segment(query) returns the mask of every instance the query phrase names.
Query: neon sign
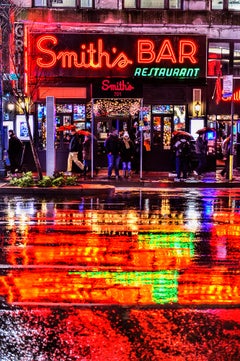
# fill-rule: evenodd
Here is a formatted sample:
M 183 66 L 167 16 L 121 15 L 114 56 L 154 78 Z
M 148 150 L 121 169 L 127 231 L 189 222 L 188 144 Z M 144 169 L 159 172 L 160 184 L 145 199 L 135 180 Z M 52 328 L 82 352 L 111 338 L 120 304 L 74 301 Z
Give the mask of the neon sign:
M 32 67 L 31 74 L 44 72 L 44 76 L 55 76 L 59 75 L 69 77 L 106 77 L 111 75 L 111 77 L 128 77 L 177 78 L 195 79 L 206 77 L 206 38 L 203 36 L 194 37 L 184 36 L 151 36 L 121 35 L 104 34 L 100 35 L 88 34 L 64 34 L 31 34 L 31 51 L 32 55 L 29 56 L 32 62 Z

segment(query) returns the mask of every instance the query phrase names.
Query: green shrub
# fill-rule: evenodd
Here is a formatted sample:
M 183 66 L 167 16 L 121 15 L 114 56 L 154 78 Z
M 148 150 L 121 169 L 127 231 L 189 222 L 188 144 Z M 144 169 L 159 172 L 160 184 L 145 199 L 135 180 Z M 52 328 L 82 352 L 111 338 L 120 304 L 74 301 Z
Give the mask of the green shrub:
M 30 187 L 34 186 L 34 180 L 32 172 L 25 172 L 27 173 L 23 173 L 21 177 L 14 176 L 10 181 L 10 184 L 15 186 L 24 187 Z
M 77 183 L 77 177 L 73 176 L 67 176 L 65 179 L 65 184 L 68 186 L 72 185 L 76 185 Z
M 52 177 L 48 176 L 42 176 L 44 177 L 40 180 L 38 180 L 37 185 L 37 186 L 42 187 L 51 187 L 52 185 L 52 181 L 53 181 Z
M 33 177 L 32 172 L 26 172 L 28 173 L 24 173 L 20 176 L 13 176 L 9 183 L 12 185 L 22 187 L 30 187 L 34 186 L 43 187 L 61 187 L 66 185 L 69 186 L 73 185 L 77 185 L 77 177 L 73 176 L 64 176 L 64 174 L 60 172 L 58 172 L 54 173 L 53 177 L 48 176 L 44 176 L 41 180 L 34 181 Z
M 65 185 L 65 180 L 63 176 L 60 176 L 52 180 L 52 186 L 56 187 L 60 187 Z

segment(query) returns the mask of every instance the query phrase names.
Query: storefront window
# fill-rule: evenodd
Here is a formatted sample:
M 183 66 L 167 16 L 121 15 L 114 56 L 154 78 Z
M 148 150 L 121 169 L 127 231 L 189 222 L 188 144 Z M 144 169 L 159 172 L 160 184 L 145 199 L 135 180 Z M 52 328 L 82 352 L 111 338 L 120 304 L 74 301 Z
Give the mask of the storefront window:
M 173 105 L 153 105 L 152 108 L 152 113 L 155 114 L 161 113 L 162 114 L 172 114 L 173 112 Z
M 38 131 L 39 145 L 40 149 L 45 149 L 46 147 L 46 106 L 43 104 L 38 104 L 37 108 L 38 126 Z
M 83 8 L 92 8 L 93 6 L 93 0 L 81 0 L 80 3 L 80 7 Z
M 208 76 L 215 76 L 224 75 L 229 73 L 229 69 L 230 49 L 230 44 L 226 42 L 209 42 L 208 57 Z
M 72 113 L 72 104 L 56 104 L 56 113 Z
M 186 128 L 186 106 L 184 105 L 174 105 L 174 130 L 185 130 Z
M 170 117 L 164 116 L 163 119 L 163 149 L 165 150 L 169 150 L 171 147 L 171 138 L 172 134 L 171 127 L 171 122 L 172 118 Z

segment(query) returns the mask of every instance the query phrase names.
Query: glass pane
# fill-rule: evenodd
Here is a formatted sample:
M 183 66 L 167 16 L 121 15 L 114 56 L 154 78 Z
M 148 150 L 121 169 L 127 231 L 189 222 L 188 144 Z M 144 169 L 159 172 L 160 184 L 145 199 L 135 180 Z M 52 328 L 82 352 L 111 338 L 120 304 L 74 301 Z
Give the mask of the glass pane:
M 41 149 L 45 149 L 46 147 L 46 106 L 43 104 L 38 104 L 37 108 L 38 126 L 39 147 Z
M 124 2 L 123 7 L 126 8 L 136 8 L 136 0 L 124 0 Z
M 162 114 L 172 114 L 173 112 L 173 105 L 153 105 L 152 108 L 152 113 L 155 114 L 161 113 Z
M 81 6 L 80 4 L 81 8 L 92 8 L 93 6 L 93 1 L 91 0 L 81 0 Z
M 212 0 L 212 9 L 215 10 L 222 10 L 223 8 L 223 0 Z
M 76 0 L 52 0 L 52 7 L 75 7 L 76 5 Z
M 163 10 L 164 6 L 164 0 L 141 0 L 140 4 L 140 8 L 146 8 L 144 9 L 153 8 L 162 8 Z
M 186 117 L 186 106 L 184 105 L 174 105 L 174 130 L 185 130 L 186 128 L 186 123 L 185 125 Z
M 169 0 L 169 8 L 172 9 L 181 9 L 181 0 Z
M 146 151 L 150 151 L 151 149 L 151 106 L 146 105 L 142 107 L 142 124 L 143 134 L 144 146 Z
M 154 116 L 153 119 L 153 144 L 156 145 L 157 145 L 161 144 L 161 117 L 159 116 Z
M 228 10 L 240 10 L 240 1 L 238 0 L 229 0 L 228 3 Z
M 234 43 L 234 57 L 240 57 L 240 43 Z
M 37 7 L 46 7 L 47 5 L 47 0 L 35 0 L 34 2 L 34 6 Z
M 72 104 L 56 104 L 56 112 L 59 113 L 71 113 L 72 111 Z
M 230 52 L 229 47 L 229 43 L 216 43 L 211 42 L 209 43 L 208 58 L 208 76 L 217 76 L 223 74 L 228 74 L 229 66 L 229 56 Z
M 166 115 L 163 119 L 164 124 L 163 125 L 163 149 L 165 150 L 169 150 L 171 147 L 171 140 L 172 136 L 171 127 L 171 117 L 166 117 Z

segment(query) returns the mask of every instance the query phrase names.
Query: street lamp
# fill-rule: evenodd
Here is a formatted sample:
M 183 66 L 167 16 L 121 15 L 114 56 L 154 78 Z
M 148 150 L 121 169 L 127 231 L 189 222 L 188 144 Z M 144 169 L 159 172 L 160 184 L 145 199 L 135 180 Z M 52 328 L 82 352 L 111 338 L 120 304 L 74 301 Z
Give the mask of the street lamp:
M 194 111 L 195 111 L 197 117 L 198 117 L 201 110 L 201 104 L 199 102 L 198 100 L 194 107 Z

